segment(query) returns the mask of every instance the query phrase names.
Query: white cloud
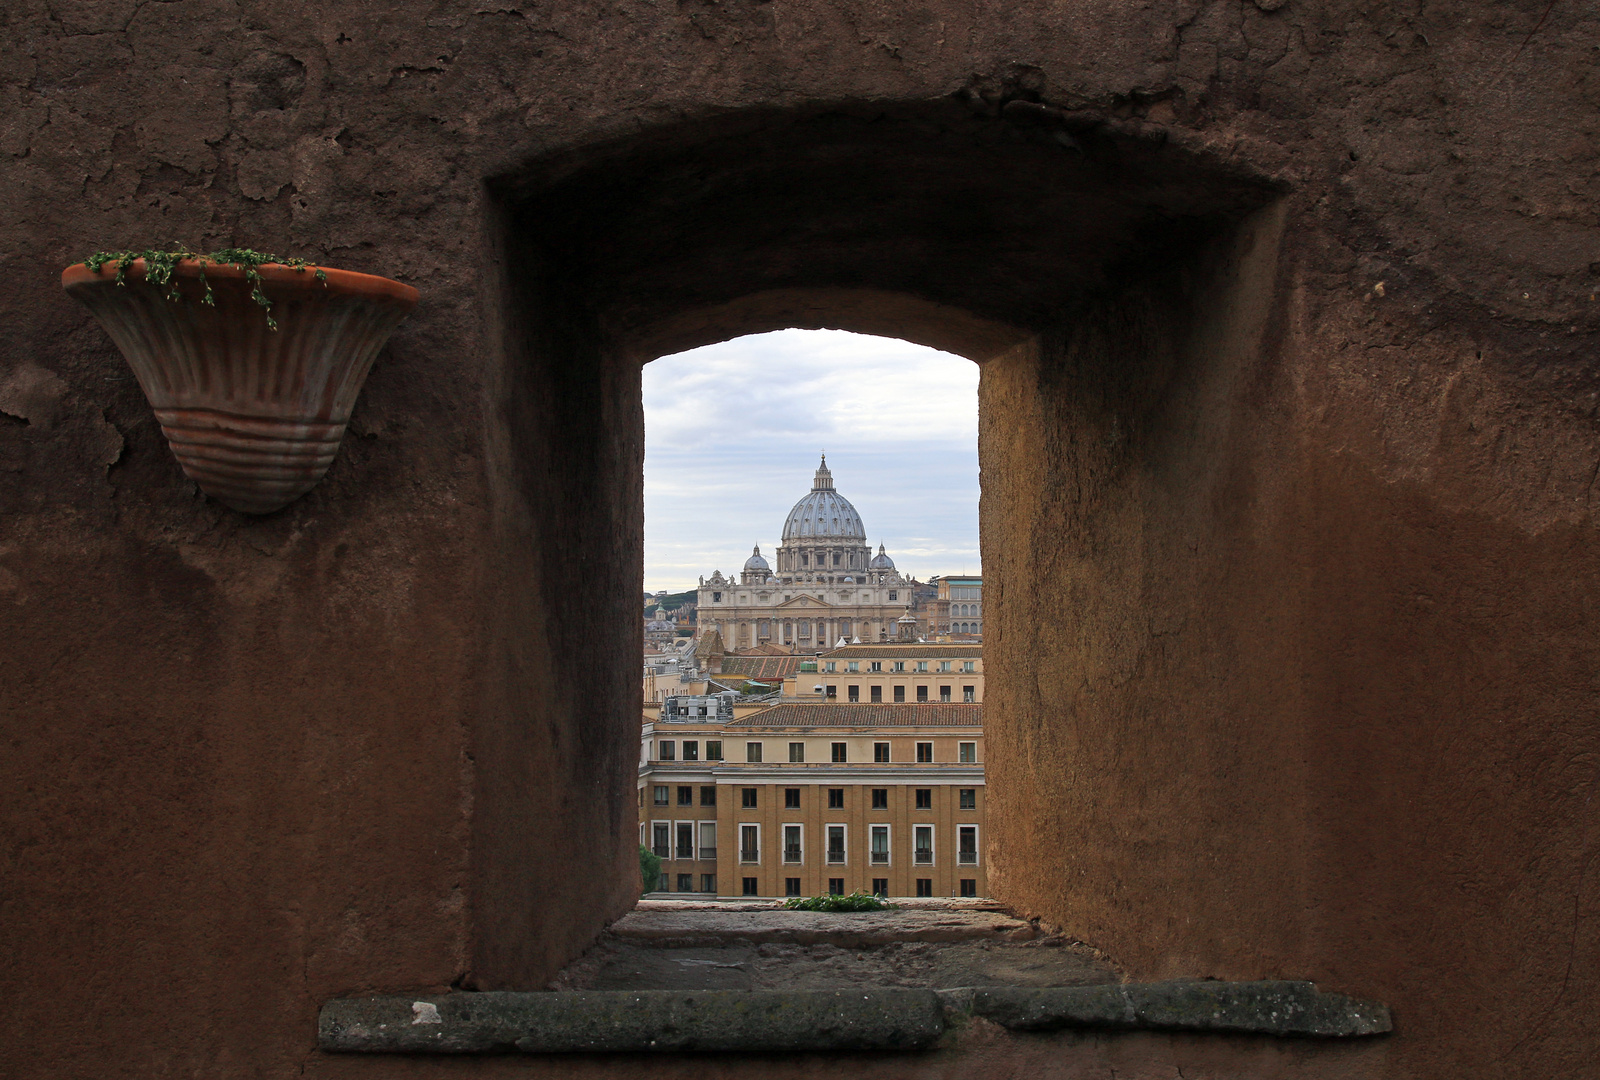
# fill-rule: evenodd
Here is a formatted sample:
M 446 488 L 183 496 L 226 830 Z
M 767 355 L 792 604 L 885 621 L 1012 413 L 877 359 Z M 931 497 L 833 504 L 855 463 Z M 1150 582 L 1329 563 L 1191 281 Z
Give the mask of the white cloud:
M 857 506 L 875 548 L 881 539 L 903 572 L 925 579 L 935 573 L 978 572 L 977 365 L 963 358 L 906 342 L 838 331 L 788 330 L 750 336 L 658 359 L 644 369 L 646 527 L 645 588 L 682 590 L 713 570 L 737 571 L 756 542 L 770 556 L 789 508 L 809 490 L 820 452 L 826 451 L 838 490 Z

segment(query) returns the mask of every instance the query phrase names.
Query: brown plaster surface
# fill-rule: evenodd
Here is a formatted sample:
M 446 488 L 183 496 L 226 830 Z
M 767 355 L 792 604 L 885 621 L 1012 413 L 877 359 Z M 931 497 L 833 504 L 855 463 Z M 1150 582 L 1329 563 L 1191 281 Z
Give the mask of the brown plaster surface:
M 0 958 L 30 989 L 10 1004 L 0 1073 L 22 1077 L 598 1075 L 906 1073 L 903 1059 L 474 1062 L 327 1060 L 311 1050 L 320 1001 L 365 990 L 540 986 L 629 904 L 643 443 L 637 366 L 660 348 L 789 323 L 891 330 L 983 358 L 984 545 L 989 582 L 991 872 L 1008 901 L 1112 953 L 1136 975 L 1300 976 L 1396 1006 L 1397 1035 L 1357 1052 L 1232 1040 L 981 1036 L 915 1066 L 922 1074 L 1341 1075 L 1572 1075 L 1596 1040 L 1594 609 L 1596 146 L 1595 13 L 1581 5 L 1068 0 L 1054 6 L 758 0 L 487 5 L 16 0 L 0 9 L 0 909 Z M 373 367 L 337 461 L 317 490 L 255 522 L 206 502 L 184 481 L 123 361 L 57 285 L 60 269 L 94 249 L 172 239 L 200 248 L 234 242 L 406 281 L 424 298 Z

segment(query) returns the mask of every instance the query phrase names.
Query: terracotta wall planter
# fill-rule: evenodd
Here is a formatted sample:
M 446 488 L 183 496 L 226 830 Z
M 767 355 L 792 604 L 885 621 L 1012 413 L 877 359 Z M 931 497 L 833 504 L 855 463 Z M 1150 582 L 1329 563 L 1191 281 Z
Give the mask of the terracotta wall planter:
M 207 494 L 235 510 L 260 515 L 279 509 L 317 485 L 333 461 L 357 396 L 377 352 L 418 300 L 418 290 L 388 278 L 324 268 L 325 280 L 306 270 L 268 263 L 259 268 L 262 292 L 270 299 L 277 330 L 269 329 L 266 310 L 251 298 L 251 285 L 242 269 L 209 263 L 203 268 L 215 305 L 204 304 L 199 262 L 185 259 L 174 273 L 182 299 L 167 299 L 168 288 L 147 282 L 143 259 L 129 265 L 125 286 L 115 284 L 117 263 L 108 263 L 97 273 L 78 263 L 63 271 L 62 285 L 89 308 L 130 363 L 183 470 Z

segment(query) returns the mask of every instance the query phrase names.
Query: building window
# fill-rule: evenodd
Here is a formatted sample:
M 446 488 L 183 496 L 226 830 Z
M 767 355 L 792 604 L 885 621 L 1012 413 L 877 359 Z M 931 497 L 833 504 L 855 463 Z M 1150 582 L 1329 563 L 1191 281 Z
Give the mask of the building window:
M 870 863 L 877 865 L 887 865 L 890 860 L 890 830 L 888 825 L 872 825 L 870 832 Z
M 747 747 L 746 761 L 753 763 L 759 763 L 763 761 L 762 750 L 762 743 L 758 742 L 748 742 Z
M 892 672 L 903 673 L 905 670 L 905 661 L 894 661 L 892 667 Z
M 828 878 L 829 885 L 828 890 L 830 895 L 844 895 L 844 879 L 840 878 Z
M 916 700 L 920 703 L 927 703 L 929 700 L 928 686 L 924 685 L 920 685 L 916 687 Z
M 915 863 L 921 865 L 931 865 L 934 861 L 934 827 L 930 825 L 916 825 L 914 829 L 914 848 L 913 855 Z
M 740 862 L 748 864 L 758 864 L 760 860 L 759 825 L 755 824 L 740 824 Z
M 716 805 L 716 786 L 702 786 L 700 789 L 700 805 L 703 807 L 712 807 Z
M 886 898 L 888 895 L 888 879 L 882 878 L 874 878 L 872 881 L 872 892 L 880 898 Z
M 722 761 L 722 744 L 721 740 L 711 740 L 706 743 L 706 760 L 711 761 Z
M 798 635 L 801 640 L 808 640 L 811 638 L 811 624 L 810 620 L 798 620 Z
M 694 799 L 694 791 L 692 786 L 686 785 L 679 785 L 677 788 L 677 805 L 682 806 L 692 806 Z
M 846 671 L 850 673 L 858 673 L 860 670 L 860 666 L 858 661 L 848 661 L 846 664 Z
M 784 824 L 783 829 L 783 853 L 782 858 L 784 863 L 799 864 L 803 860 L 802 837 L 802 826 L 798 824 Z
M 653 791 L 653 799 L 654 805 L 661 806 L 669 805 L 669 787 L 665 785 L 655 785 Z
M 785 879 L 785 897 L 799 897 L 801 894 L 801 878 L 789 877 Z
M 905 686 L 898 685 L 893 688 L 893 701 L 896 703 L 905 703 Z
M 960 879 L 959 884 L 959 893 L 961 897 L 976 897 L 976 879 Z
M 676 754 L 676 749 L 674 740 L 660 740 L 658 744 L 658 759 L 664 761 L 670 761 L 675 760 Z
M 926 673 L 928 670 L 927 661 L 917 661 L 915 664 L 915 671 L 921 673 Z
M 967 673 L 973 673 L 975 670 L 975 661 L 964 661 L 962 665 L 962 672 Z
M 877 673 L 882 671 L 882 665 L 881 661 L 871 661 L 869 664 L 869 671 Z
M 932 884 L 932 879 L 922 878 L 915 879 L 915 895 L 918 897 L 933 897 Z
M 717 892 L 716 881 L 716 875 L 712 873 L 701 874 L 701 887 L 700 891 L 704 893 L 714 894 Z
M 828 788 L 828 809 L 842 809 L 844 806 L 844 788 Z
M 677 887 L 676 891 L 681 892 L 694 892 L 693 885 L 694 876 L 690 873 L 680 873 L 676 875 Z
M 685 761 L 699 761 L 699 744 L 698 740 L 685 740 L 682 745 L 682 759 Z
M 888 596 L 889 602 L 898 602 L 898 592 L 895 590 L 890 590 Z
M 793 623 L 786 620 L 783 624 L 783 637 L 786 642 L 793 640 Z
M 714 861 L 717 857 L 716 822 L 700 822 L 699 827 L 699 842 L 698 859 L 703 860 Z
M 970 685 L 963 685 L 963 702 L 968 703 L 975 703 L 975 687 Z
M 927 788 L 915 789 L 915 808 L 919 810 L 932 810 L 931 789 Z
M 874 685 L 870 687 L 870 703 L 882 703 L 882 687 L 878 685 Z
M 695 859 L 694 822 L 679 822 L 676 829 L 677 833 L 676 858 L 682 860 L 691 860 Z
M 946 684 L 939 687 L 939 699 L 941 703 L 949 703 L 952 699 L 952 688 Z
M 976 810 L 975 788 L 963 788 L 959 790 L 959 808 L 963 810 Z
M 805 744 L 802 742 L 791 742 L 788 744 L 789 760 L 792 763 L 803 763 L 805 760 Z
M 843 742 L 833 742 L 831 745 L 832 761 L 836 763 L 843 763 L 847 761 L 847 744 Z
M 828 673 L 833 673 L 837 670 L 835 661 L 827 661 L 825 664 L 824 671 Z
M 671 858 L 671 849 L 670 824 L 663 822 L 653 822 L 652 853 L 661 858 L 666 859 Z
M 847 688 L 847 701 L 851 703 L 859 703 L 859 685 L 849 685 Z
M 800 788 L 785 788 L 785 809 L 798 809 L 800 806 Z
M 976 742 L 960 742 L 958 745 L 960 763 L 976 763 Z
M 722 593 L 719 591 L 713 592 L 712 597 L 714 603 L 720 603 L 722 600 Z
M 958 835 L 958 863 L 965 865 L 975 865 L 978 861 L 977 839 L 978 827 L 974 825 L 959 826 Z
M 753 787 L 741 788 L 741 808 L 757 808 L 757 789 Z
M 930 763 L 934 761 L 933 752 L 934 743 L 930 742 L 918 742 L 916 745 L 916 761 L 919 763 Z
M 940 661 L 938 670 L 942 673 L 947 673 L 951 671 L 952 665 L 950 661 L 946 660 L 947 661 Z
M 758 896 L 758 879 L 754 877 L 744 877 L 742 880 L 742 895 L 747 896 Z M 927 895 L 931 896 L 931 892 Z
M 845 864 L 847 855 L 846 840 L 846 825 L 828 825 L 826 834 L 827 838 L 827 848 L 826 861 L 830 864 Z
M 837 696 L 837 686 L 833 684 L 828 684 L 826 687 L 826 698 L 836 700 Z
M 874 761 L 877 763 L 888 763 L 890 760 L 890 744 L 887 742 L 874 742 Z
M 875 788 L 871 790 L 871 807 L 875 810 L 888 810 L 888 790 L 884 788 Z

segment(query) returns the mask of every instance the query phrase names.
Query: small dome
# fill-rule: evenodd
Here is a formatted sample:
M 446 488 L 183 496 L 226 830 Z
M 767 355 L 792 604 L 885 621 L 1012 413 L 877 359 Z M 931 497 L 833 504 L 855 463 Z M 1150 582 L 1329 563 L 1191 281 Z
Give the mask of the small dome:
M 869 564 L 869 569 L 873 570 L 892 571 L 896 568 L 892 559 L 886 554 L 884 545 L 880 543 L 879 553 L 873 558 Z
M 757 544 L 753 550 L 753 554 L 745 563 L 743 569 L 747 572 L 757 572 L 770 573 L 771 567 L 767 560 L 760 553 L 759 548 Z
M 834 490 L 833 481 L 824 457 L 816 474 L 812 491 L 794 505 L 784 524 L 782 538 L 784 542 L 803 539 L 834 539 L 863 542 L 867 536 L 858 513 L 850 502 Z

